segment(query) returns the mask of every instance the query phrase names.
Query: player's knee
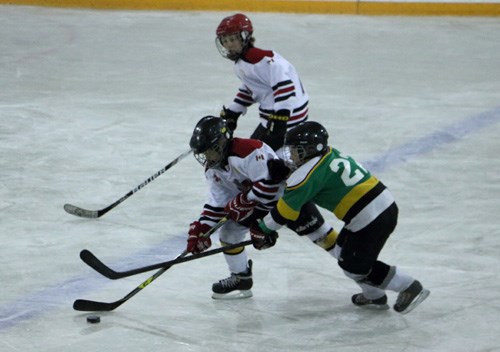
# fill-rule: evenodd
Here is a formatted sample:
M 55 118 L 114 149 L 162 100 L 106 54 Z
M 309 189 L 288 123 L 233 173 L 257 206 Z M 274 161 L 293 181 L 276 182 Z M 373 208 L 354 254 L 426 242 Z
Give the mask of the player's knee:
M 242 246 L 243 247 L 239 247 L 229 250 L 223 251 L 224 254 L 231 255 L 237 255 L 243 252 L 245 248 Z M 230 243 L 226 243 L 221 241 L 221 244 L 223 247 L 226 246 L 232 245 Z
M 338 235 L 338 234 L 333 228 L 329 228 L 329 230 L 318 238 L 316 239 L 311 239 L 314 243 L 328 252 L 330 252 L 334 247 L 335 246 Z
M 244 239 L 248 232 L 248 229 L 238 223 L 230 221 L 223 226 L 219 231 L 219 239 L 221 243 L 232 244 L 240 242 Z
M 395 271 L 395 267 L 392 267 L 380 261 L 376 261 L 373 266 L 370 272 L 365 279 L 367 283 L 372 284 L 370 285 L 385 288 L 390 280 L 394 275 Z
M 368 261 L 363 258 L 356 257 L 354 253 L 346 253 L 346 251 L 342 251 L 338 259 L 338 263 L 341 268 L 346 272 L 356 276 L 358 282 L 359 276 L 362 278 L 367 277 L 370 272 L 373 262 Z M 353 279 L 355 278 L 345 274 Z

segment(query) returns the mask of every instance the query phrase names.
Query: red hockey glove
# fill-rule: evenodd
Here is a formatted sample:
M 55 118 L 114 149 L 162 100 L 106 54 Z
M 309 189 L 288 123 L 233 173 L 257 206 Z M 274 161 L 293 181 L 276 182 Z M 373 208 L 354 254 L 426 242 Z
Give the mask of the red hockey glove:
M 209 237 L 202 237 L 200 236 L 208 232 L 211 228 L 209 225 L 200 223 L 199 221 L 195 221 L 190 224 L 188 234 L 187 247 L 187 251 L 194 254 L 200 253 L 207 249 L 211 246 L 211 241 Z
M 250 229 L 250 233 L 252 241 L 253 247 L 259 250 L 270 248 L 275 245 L 278 237 L 278 233 L 276 231 L 268 230 L 261 220 L 260 222 L 255 222 L 251 225 Z
M 224 210 L 228 214 L 227 216 L 231 219 L 236 222 L 242 221 L 251 214 L 254 208 L 258 203 L 253 201 L 249 200 L 246 193 L 239 193 L 236 197 L 227 204 Z

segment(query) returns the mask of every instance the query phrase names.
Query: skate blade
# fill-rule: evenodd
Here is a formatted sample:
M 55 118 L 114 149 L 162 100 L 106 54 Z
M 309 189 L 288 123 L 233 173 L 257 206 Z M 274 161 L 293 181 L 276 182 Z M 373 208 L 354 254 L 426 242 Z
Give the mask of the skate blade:
M 429 296 L 430 292 L 430 291 L 426 289 L 422 289 L 422 290 L 419 294 L 406 309 L 398 313 L 402 314 L 406 314 L 410 312 L 426 299 Z
M 380 304 L 367 304 L 365 305 L 354 305 L 357 307 L 367 310 L 387 310 L 390 308 L 388 304 L 378 305 Z
M 237 291 L 239 290 L 225 294 L 213 293 L 212 297 L 213 299 L 222 300 L 228 300 L 241 299 L 248 298 L 253 296 L 253 294 L 251 290 L 247 290 Z

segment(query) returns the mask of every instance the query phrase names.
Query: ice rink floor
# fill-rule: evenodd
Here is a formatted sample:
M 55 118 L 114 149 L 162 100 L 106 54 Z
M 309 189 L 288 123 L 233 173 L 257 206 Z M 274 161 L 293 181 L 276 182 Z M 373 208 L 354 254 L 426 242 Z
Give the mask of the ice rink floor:
M 247 248 L 254 261 L 254 298 L 238 301 L 215 301 L 210 298 L 212 283 L 229 275 L 222 254 L 174 266 L 115 311 L 101 314 L 101 324 L 87 324 L 87 314 L 72 310 L 73 300 L 81 298 L 110 302 L 122 298 L 153 273 L 112 281 L 100 276 L 81 261 L 78 254 L 86 247 L 115 269 L 121 270 L 168 260 L 183 252 L 188 224 L 199 216 L 206 192 L 201 166 L 190 156 L 100 219 L 81 219 L 63 212 L 65 202 L 97 210 L 114 202 L 189 148 L 188 141 L 195 124 L 203 115 L 214 114 L 231 101 L 238 85 L 231 63 L 220 56 L 214 44 L 214 31 L 220 20 L 231 13 L 94 11 L 0 6 L 0 237 L 0 352 L 186 351 L 455 351 L 500 351 L 500 159 L 500 22 L 498 18 L 436 17 L 383 17 L 265 14 L 250 13 L 259 47 L 276 50 L 294 63 L 309 94 L 311 118 L 324 124 L 329 129 L 331 144 L 361 161 L 395 193 L 400 209 L 400 222 L 380 258 L 406 270 L 432 291 L 430 297 L 410 314 L 364 311 L 353 307 L 349 297 L 359 289 L 345 277 L 333 259 L 306 240 L 284 229 L 276 247 L 261 252 Z M 255 106 L 241 121 L 237 136 L 249 136 L 258 120 Z M 327 220 L 340 227 L 332 215 L 325 213 Z

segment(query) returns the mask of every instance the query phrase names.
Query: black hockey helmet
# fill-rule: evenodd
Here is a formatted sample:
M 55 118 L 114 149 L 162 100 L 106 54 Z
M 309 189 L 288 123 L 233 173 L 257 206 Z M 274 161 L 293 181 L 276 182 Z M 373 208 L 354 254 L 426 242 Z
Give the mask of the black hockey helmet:
M 228 128 L 225 121 L 222 118 L 213 116 L 204 116 L 197 124 L 190 140 L 190 146 L 193 151 L 195 157 L 200 164 L 208 168 L 221 167 L 226 163 L 229 146 L 232 139 L 232 133 Z
M 323 155 L 328 149 L 328 133 L 324 127 L 320 123 L 312 121 L 307 121 L 301 123 L 287 132 L 286 134 L 284 143 L 286 158 L 290 161 L 297 167 L 303 164 L 308 160 L 316 156 Z

